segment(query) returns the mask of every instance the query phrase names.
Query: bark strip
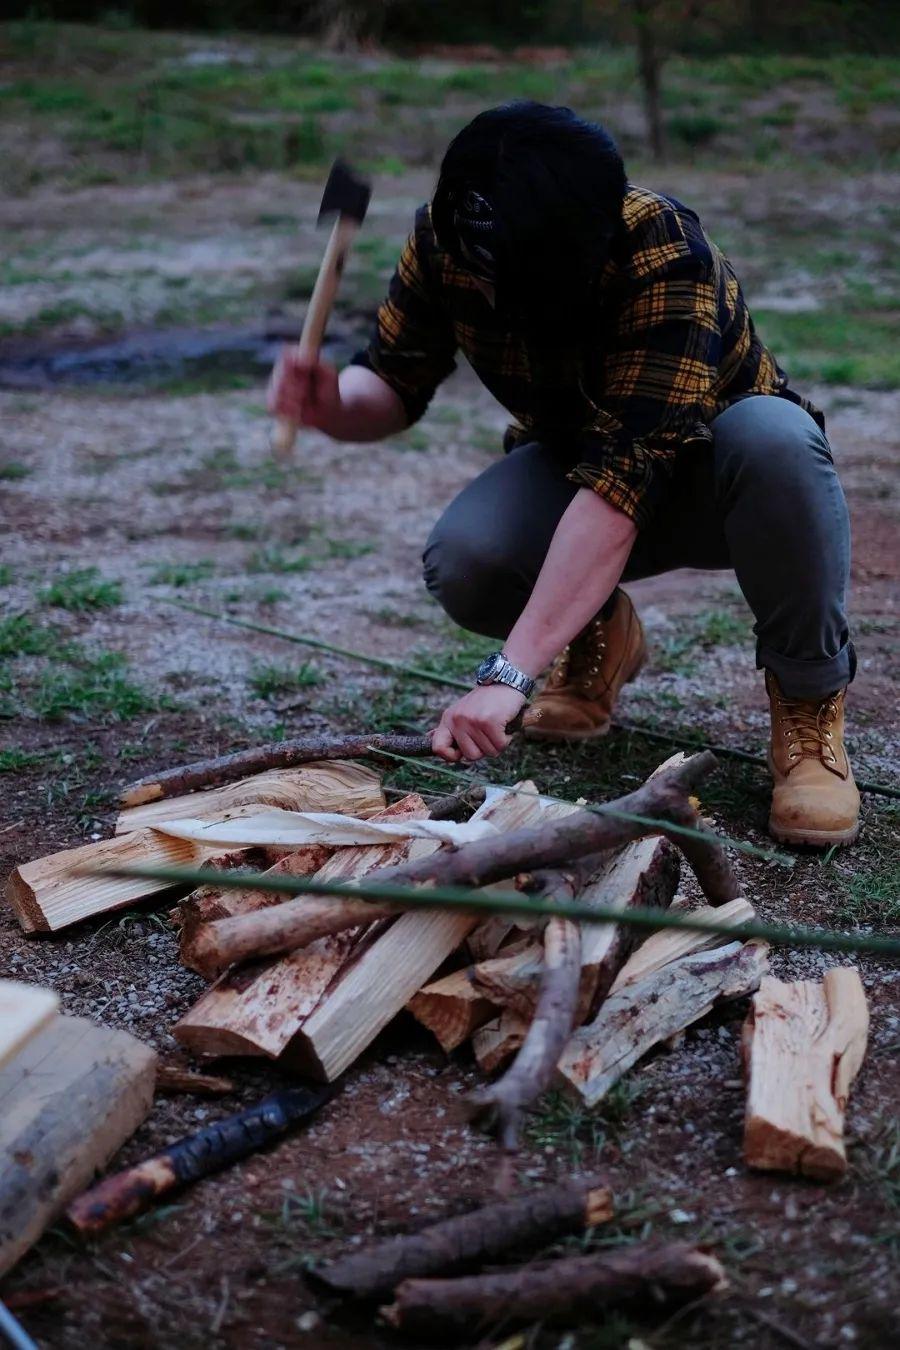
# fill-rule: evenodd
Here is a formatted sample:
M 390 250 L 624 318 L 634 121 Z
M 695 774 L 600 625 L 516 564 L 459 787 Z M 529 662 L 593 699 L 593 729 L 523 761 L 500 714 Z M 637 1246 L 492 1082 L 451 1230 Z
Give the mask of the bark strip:
M 338 739 L 327 736 L 297 738 L 248 749 L 149 775 L 125 788 L 120 797 L 120 807 L 126 808 L 185 794 L 204 788 L 214 787 L 267 770 L 282 768 L 319 760 L 360 758 L 380 750 L 408 756 L 426 756 L 431 754 L 431 737 L 390 734 L 350 736 Z
M 402 1280 L 434 1274 L 454 1274 L 527 1244 L 536 1247 L 609 1220 L 613 1212 L 611 1193 L 595 1179 L 583 1178 L 544 1188 L 434 1223 L 415 1233 L 394 1236 L 337 1259 L 312 1273 L 312 1278 L 332 1290 L 358 1298 L 380 1297 L 391 1292 Z
M 404 1332 L 444 1337 L 501 1323 L 553 1322 L 574 1324 L 586 1320 L 596 1320 L 598 1312 L 613 1305 L 632 1304 L 660 1308 L 684 1303 L 725 1286 L 724 1269 L 715 1257 L 685 1243 L 654 1244 L 638 1243 L 607 1252 L 524 1266 L 491 1274 L 455 1279 L 409 1279 L 398 1285 L 394 1303 L 382 1311 L 385 1321 Z

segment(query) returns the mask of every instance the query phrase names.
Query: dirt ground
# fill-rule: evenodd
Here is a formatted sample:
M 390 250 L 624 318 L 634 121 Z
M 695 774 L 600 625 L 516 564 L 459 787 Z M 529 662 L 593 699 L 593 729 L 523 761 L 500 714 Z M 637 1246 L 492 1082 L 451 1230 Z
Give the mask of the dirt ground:
M 414 431 L 377 446 L 338 445 L 308 433 L 288 469 L 271 460 L 262 387 L 2 391 L 0 619 L 14 620 L 0 670 L 0 870 L 110 831 L 115 787 L 145 771 L 285 734 L 430 725 L 444 694 L 179 608 L 183 602 L 379 655 L 463 673 L 480 649 L 445 622 L 420 585 L 420 546 L 443 504 L 496 454 L 505 416 L 465 371 L 458 372 Z M 497 1164 L 492 1140 L 468 1125 L 461 1099 L 479 1078 L 466 1051 L 448 1058 L 404 1017 L 380 1038 L 314 1123 L 264 1156 L 251 1158 L 87 1248 L 52 1230 L 0 1287 L 42 1347 L 387 1346 L 396 1343 L 369 1313 L 351 1316 L 313 1295 L 302 1275 L 311 1260 L 460 1209 L 490 1193 Z M 534 1327 L 526 1343 L 562 1347 L 889 1346 L 896 1334 L 900 1135 L 899 1010 L 896 966 L 860 961 L 872 1015 L 870 1048 L 848 1112 L 849 1174 L 833 1188 L 746 1172 L 741 1163 L 742 1090 L 737 1042 L 745 1004 L 730 1006 L 691 1029 L 677 1050 L 649 1058 L 593 1118 L 551 1096 L 533 1116 L 520 1174 L 523 1187 L 593 1166 L 607 1174 L 617 1198 L 616 1236 L 667 1235 L 708 1243 L 728 1267 L 730 1291 L 668 1322 L 616 1316 L 567 1334 Z M 300 312 L 278 280 L 315 255 L 308 232 L 318 189 L 273 175 L 60 192 L 50 186 L 0 204 L 0 221 L 17 248 L 42 255 L 49 279 L 3 300 L 4 313 L 44 304 L 63 284 L 81 297 L 100 282 L 133 325 L 169 275 L 222 296 L 226 312 Z M 704 739 L 761 754 L 768 722 L 747 609 L 730 574 L 678 573 L 631 586 L 652 643 L 652 663 L 622 697 L 620 718 L 657 730 L 659 742 L 619 731 L 595 748 L 518 749 L 485 769 L 498 782 L 531 773 L 546 790 L 601 799 L 627 788 L 685 740 Z M 849 701 L 850 745 L 861 780 L 895 782 L 897 465 L 900 391 L 805 384 L 823 408 L 854 521 L 852 613 L 861 666 Z M 183 1062 L 168 1029 L 204 986 L 178 963 L 163 909 L 85 924 L 54 938 L 25 939 L 8 910 L 0 911 L 0 973 L 57 988 L 65 1010 L 130 1030 L 157 1046 L 165 1062 Z M 897 925 L 896 817 L 884 796 L 865 794 L 860 844 L 834 856 L 799 855 L 792 869 L 737 856 L 747 894 L 764 918 L 880 928 Z M 771 232 L 786 200 L 815 219 L 894 200 L 897 187 L 875 172 L 799 189 L 790 172 L 717 173 L 686 167 L 661 181 L 729 230 L 740 219 L 750 286 L 772 306 L 813 303 L 831 283 L 793 268 L 777 283 L 754 254 L 754 219 Z M 164 1097 L 116 1161 L 124 1164 L 264 1094 L 281 1080 L 272 1065 L 228 1062 L 236 1093 L 219 1101 Z M 763 844 L 767 794 L 765 771 L 725 759 L 704 803 L 724 831 Z M 395 246 L 430 179 L 418 170 L 397 178 L 373 208 L 373 230 Z M 99 605 L 74 608 L 69 591 L 44 592 L 75 568 L 113 585 Z M 777 953 L 772 968 L 785 977 L 814 975 L 836 962 L 820 955 Z M 390 780 L 445 791 L 444 780 L 402 773 Z M 367 306 L 344 306 L 349 330 Z

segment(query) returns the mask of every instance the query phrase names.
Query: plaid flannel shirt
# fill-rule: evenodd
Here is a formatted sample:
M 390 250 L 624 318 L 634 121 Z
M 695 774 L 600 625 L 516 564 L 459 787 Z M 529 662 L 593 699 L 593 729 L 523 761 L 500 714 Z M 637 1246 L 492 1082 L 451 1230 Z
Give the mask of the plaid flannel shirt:
M 428 207 L 421 208 L 377 318 L 374 340 L 353 361 L 374 370 L 402 399 L 411 424 L 423 414 L 437 386 L 454 370 L 457 350 L 464 354 L 484 384 L 515 419 L 506 446 L 537 439 L 557 449 L 572 481 L 593 488 L 644 528 L 665 501 L 666 485 L 678 453 L 711 439 L 710 422 L 730 404 L 752 394 L 780 395 L 802 405 L 824 426 L 823 415 L 787 387 L 787 377 L 758 338 L 732 266 L 705 233 L 696 215 L 675 200 L 629 185 L 623 208 L 623 223 L 595 289 L 594 309 L 586 336 L 548 332 L 546 343 L 510 332 L 468 274 L 437 246 Z

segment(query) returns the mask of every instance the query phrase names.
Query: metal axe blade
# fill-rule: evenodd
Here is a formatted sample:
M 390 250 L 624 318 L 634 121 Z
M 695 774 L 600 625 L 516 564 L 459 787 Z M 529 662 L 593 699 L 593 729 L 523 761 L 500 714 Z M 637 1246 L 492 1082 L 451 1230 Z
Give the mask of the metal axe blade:
M 346 162 L 339 158 L 333 164 L 324 191 L 318 217 L 319 224 L 327 216 L 336 213 L 342 217 L 351 219 L 361 224 L 365 218 L 371 195 L 371 186 L 355 173 Z

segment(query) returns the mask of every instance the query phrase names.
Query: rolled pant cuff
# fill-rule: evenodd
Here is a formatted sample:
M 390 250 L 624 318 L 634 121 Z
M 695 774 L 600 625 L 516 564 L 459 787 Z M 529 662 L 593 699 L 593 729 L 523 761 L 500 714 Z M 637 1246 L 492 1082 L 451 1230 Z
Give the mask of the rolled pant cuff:
M 799 699 L 824 698 L 849 684 L 853 680 L 856 669 L 856 657 L 852 642 L 848 641 L 835 656 L 812 660 L 800 660 L 786 657 L 762 646 L 757 647 L 757 669 L 769 669 L 775 676 L 783 694 L 788 698 Z

